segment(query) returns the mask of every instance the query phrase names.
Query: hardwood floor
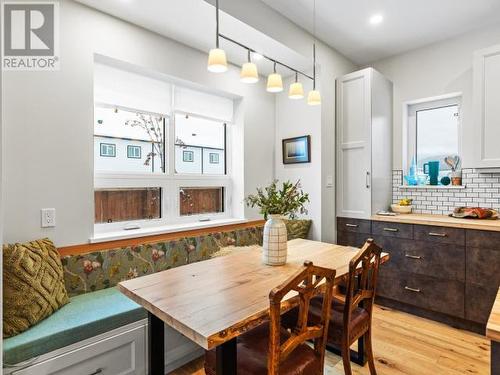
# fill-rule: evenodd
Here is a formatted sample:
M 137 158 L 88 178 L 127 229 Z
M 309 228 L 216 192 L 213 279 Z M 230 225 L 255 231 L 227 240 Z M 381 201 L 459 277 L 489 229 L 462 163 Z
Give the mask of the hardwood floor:
M 373 323 L 373 344 L 378 375 L 394 375 L 398 374 L 415 375 L 454 375 L 475 374 L 486 375 L 490 373 L 490 341 L 483 336 L 460 330 L 438 323 L 397 311 L 384 308 L 377 306 L 374 312 Z M 327 352 L 325 367 L 325 375 L 344 375 L 341 357 Z M 204 375 L 203 364 L 204 359 L 200 358 L 173 372 L 169 375 Z M 362 367 L 352 363 L 353 374 L 364 375 L 369 374 L 368 366 Z

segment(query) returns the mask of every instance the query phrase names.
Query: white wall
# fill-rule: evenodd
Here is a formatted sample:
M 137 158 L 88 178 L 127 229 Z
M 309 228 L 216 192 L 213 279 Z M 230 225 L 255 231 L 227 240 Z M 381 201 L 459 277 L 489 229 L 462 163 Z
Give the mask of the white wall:
M 49 235 L 58 246 L 86 243 L 93 232 L 93 74 L 94 53 L 106 56 L 208 87 L 242 97 L 240 109 L 244 115 L 237 116 L 244 124 L 244 143 L 237 149 L 244 155 L 234 168 L 244 168 L 244 188 L 236 190 L 240 196 L 234 198 L 235 203 L 241 202 L 243 196 L 270 182 L 274 174 L 274 97 L 265 94 L 264 82 L 250 86 L 239 83 L 239 69 L 233 67 L 223 75 L 209 74 L 206 69 L 207 54 L 68 0 L 60 3 L 61 70 L 54 72 L 4 72 L 4 137 L 9 141 L 5 145 L 5 195 L 5 223 L 4 242 L 22 241 Z M 57 210 L 57 228 L 45 229 L 40 228 L 40 208 L 53 207 Z M 245 215 L 249 218 L 259 217 L 256 210 L 245 209 Z
M 402 169 L 402 110 L 403 102 L 416 99 L 435 96 L 455 92 L 463 92 L 462 111 L 463 149 L 463 167 L 472 167 L 470 163 L 474 148 L 473 143 L 475 127 L 473 122 L 472 107 L 472 63 L 474 51 L 495 44 L 500 44 L 500 25 L 471 33 L 452 39 L 373 63 L 372 66 L 391 80 L 394 84 L 394 152 L 393 163 L 394 169 Z
M 317 106 L 308 106 L 305 100 L 289 100 L 286 90 L 276 96 L 276 135 L 275 148 L 276 178 L 282 181 L 289 180 L 293 182 L 300 179 L 303 190 L 309 194 L 310 198 L 310 202 L 307 207 L 308 211 L 307 217 L 313 220 L 310 236 L 313 239 L 321 240 L 321 216 L 322 212 L 321 191 L 321 156 L 321 107 Z M 311 163 L 292 164 L 284 165 L 282 161 L 282 139 L 290 138 L 305 135 L 311 135 Z M 286 80 L 283 84 L 287 86 L 294 80 Z

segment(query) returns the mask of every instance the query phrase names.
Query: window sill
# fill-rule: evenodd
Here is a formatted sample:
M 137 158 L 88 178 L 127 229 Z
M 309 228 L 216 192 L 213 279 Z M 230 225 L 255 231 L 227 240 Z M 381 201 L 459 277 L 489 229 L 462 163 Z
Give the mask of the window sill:
M 221 219 L 204 222 L 199 222 L 180 224 L 169 225 L 147 228 L 143 228 L 128 230 L 119 230 L 96 234 L 88 240 L 91 243 L 98 243 L 110 241 L 134 238 L 155 235 L 187 231 L 221 226 L 245 223 L 250 220 L 231 218 L 229 219 Z
M 400 184 L 399 189 L 434 189 L 438 190 L 443 189 L 464 189 L 467 187 L 464 185 L 450 185 L 446 186 L 442 185 L 401 185 Z

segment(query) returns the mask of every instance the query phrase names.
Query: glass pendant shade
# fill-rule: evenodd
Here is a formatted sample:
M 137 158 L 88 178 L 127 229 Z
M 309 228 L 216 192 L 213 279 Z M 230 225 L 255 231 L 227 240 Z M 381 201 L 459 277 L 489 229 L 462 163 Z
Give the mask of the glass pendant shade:
M 240 77 L 241 82 L 248 83 L 255 83 L 259 80 L 256 63 L 248 62 L 244 63 L 241 70 Z
M 302 84 L 299 82 L 295 82 L 291 84 L 289 88 L 289 98 L 292 99 L 302 99 L 304 96 L 304 92 Z
M 228 68 L 227 63 L 226 55 L 224 50 L 218 48 L 210 49 L 208 60 L 208 64 L 207 68 L 209 72 L 219 73 L 226 72 Z
M 275 93 L 283 91 L 283 87 L 282 78 L 280 74 L 275 73 L 271 73 L 268 77 L 267 84 L 267 91 L 273 93 Z
M 317 90 L 312 90 L 308 93 L 308 97 L 307 101 L 308 105 L 320 105 L 321 103 L 321 96 L 319 91 Z

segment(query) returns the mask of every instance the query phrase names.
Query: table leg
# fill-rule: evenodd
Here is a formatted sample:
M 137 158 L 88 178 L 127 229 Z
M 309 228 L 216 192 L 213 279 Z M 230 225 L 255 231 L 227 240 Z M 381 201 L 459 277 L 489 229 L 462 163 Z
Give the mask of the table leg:
M 148 311 L 148 367 L 150 375 L 165 375 L 165 355 L 164 332 L 164 325 L 163 321 Z
M 492 340 L 491 343 L 491 375 L 500 375 L 500 342 L 497 342 Z
M 216 375 L 237 375 L 237 338 L 232 339 L 216 347 Z

